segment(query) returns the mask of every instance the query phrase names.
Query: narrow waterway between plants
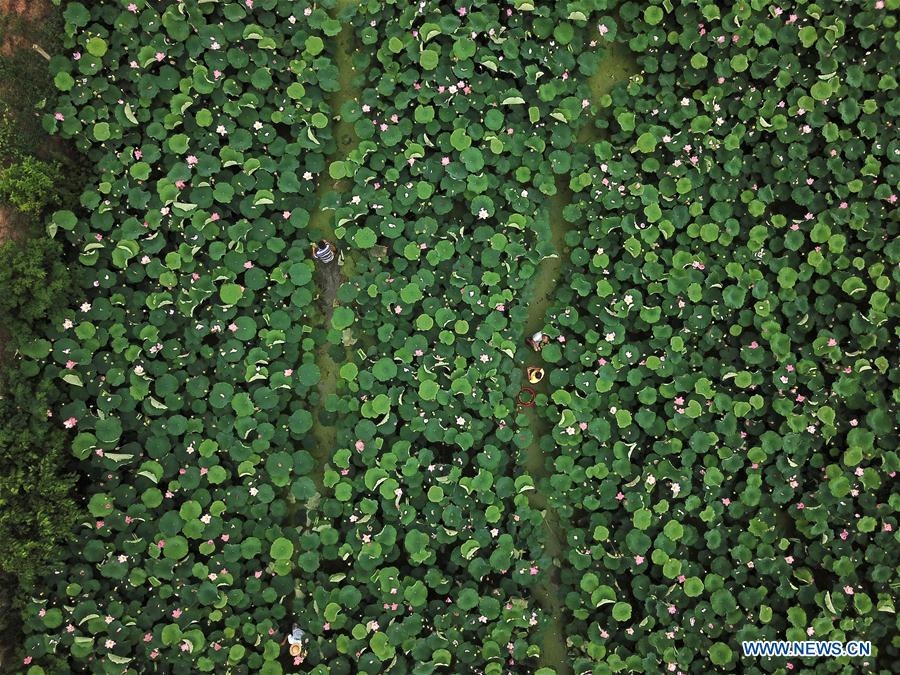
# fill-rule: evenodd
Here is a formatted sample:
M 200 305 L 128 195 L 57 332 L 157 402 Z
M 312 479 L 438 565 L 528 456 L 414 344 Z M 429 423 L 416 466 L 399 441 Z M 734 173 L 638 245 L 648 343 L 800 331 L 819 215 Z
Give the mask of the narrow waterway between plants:
M 318 387 L 319 400 L 313 412 L 313 426 L 311 430 L 316 442 L 313 454 L 315 465 L 313 479 L 320 495 L 323 489 L 323 475 L 330 456 L 336 448 L 336 427 L 325 421 L 327 417 L 325 406 L 327 399 L 337 392 L 339 370 L 345 359 L 334 357 L 342 349 L 324 341 L 316 348 L 316 363 L 321 371 Z M 327 206 L 330 195 L 343 193 L 353 184 L 348 179 L 333 179 L 327 170 L 332 162 L 345 159 L 359 142 L 352 123 L 342 118 L 334 125 L 335 153 L 326 160 L 326 170 L 320 175 L 317 190 L 318 207 L 310 216 L 308 227 L 312 237 L 327 239 L 341 248 L 335 233 L 334 210 Z M 339 89 L 328 98 L 333 115 L 338 115 L 345 101 L 359 99 L 359 92 L 356 86 L 356 71 L 351 60 L 357 48 L 352 23 L 346 22 L 334 40 L 335 47 L 332 56 L 339 75 Z M 340 258 L 333 263 L 331 269 L 318 271 L 320 320 L 325 331 L 329 330 L 337 291 L 341 283 L 353 275 L 353 260 L 346 250 L 342 250 Z M 359 0 L 338 0 L 332 14 L 336 18 L 340 18 L 346 8 L 355 4 Z
M 529 493 L 531 506 L 543 512 L 545 551 L 554 567 L 543 571 L 534 592 L 538 602 L 551 619 L 542 629 L 540 667 L 553 669 L 557 675 L 572 674 L 564 628 L 564 592 L 560 587 L 560 569 L 565 563 L 563 544 L 565 537 L 557 512 L 547 498 L 553 458 L 541 445 L 541 440 L 551 435 L 551 422 L 542 414 L 539 405 L 523 408 L 533 438 L 525 453 L 525 466 L 537 489 Z M 564 209 L 572 201 L 572 194 L 563 180 L 557 180 L 557 193 L 550 197 L 547 204 L 551 245 L 554 252 L 541 260 L 528 290 L 528 314 L 523 333 L 526 338 L 551 326 L 554 317 L 548 316 L 569 251 L 565 241 L 566 233 L 574 226 L 563 218 Z M 618 84 L 636 73 L 635 61 L 625 47 L 614 44 L 609 46 L 600 69 L 589 80 L 592 102 L 599 107 L 602 98 Z M 538 353 L 525 346 L 522 367 L 544 365 L 548 377 L 550 369 Z M 603 137 L 603 130 L 593 125 L 584 125 L 579 142 L 588 143 Z M 539 396 L 552 393 L 546 379 L 534 388 Z
M 534 596 L 551 620 L 541 628 L 541 668 L 549 668 L 559 675 L 571 673 L 564 628 L 564 597 L 560 588 L 559 569 L 565 564 L 563 545 L 564 537 L 557 513 L 547 498 L 549 477 L 552 473 L 552 456 L 541 447 L 541 439 L 551 436 L 551 424 L 538 407 L 524 408 L 532 440 L 525 452 L 525 468 L 534 480 L 536 489 L 530 493 L 531 507 L 543 511 L 545 551 L 553 566 L 543 571 Z M 555 296 L 563 265 L 568 256 L 564 235 L 573 226 L 563 218 L 563 211 L 573 197 L 564 180 L 559 180 L 556 195 L 549 198 L 546 206 L 549 223 L 549 241 L 554 251 L 541 260 L 529 287 L 528 314 L 523 333 L 527 336 L 548 326 L 552 319 L 548 314 Z M 317 347 L 315 361 L 319 368 L 318 401 L 313 410 L 313 428 L 315 465 L 313 479 L 320 495 L 324 489 L 323 474 L 337 443 L 337 428 L 329 420 L 326 401 L 338 391 L 339 370 L 349 349 L 324 342 Z M 329 104 L 336 115 L 346 101 L 358 99 L 359 95 L 352 58 L 356 48 L 353 26 L 346 22 L 336 37 L 332 56 L 339 75 L 339 89 L 330 96 Z M 310 215 L 309 236 L 337 242 L 333 209 L 329 207 L 334 194 L 344 193 L 351 185 L 349 179 L 333 179 L 326 170 L 319 178 L 317 189 L 317 209 Z M 590 80 L 592 99 L 597 104 L 617 84 L 633 74 L 633 60 L 626 50 L 613 47 L 607 55 L 600 70 Z M 317 272 L 319 320 L 327 332 L 340 283 L 353 276 L 353 260 L 344 252 L 339 269 Z M 345 160 L 358 143 L 353 124 L 341 118 L 334 126 L 335 152 L 326 160 L 326 167 L 339 160 Z M 579 141 L 590 142 L 602 136 L 602 130 L 586 124 Z M 539 353 L 525 348 L 523 365 L 543 364 Z M 337 18 L 357 0 L 338 0 L 332 14 Z M 536 387 L 539 394 L 549 394 L 547 380 Z
M 525 452 L 525 467 L 537 488 L 529 494 L 532 507 L 543 512 L 545 551 L 553 566 L 543 571 L 534 590 L 537 601 L 551 619 L 541 630 L 541 666 L 551 668 L 558 674 L 571 673 L 567 652 L 563 621 L 563 598 L 559 586 L 559 570 L 562 554 L 561 533 L 557 513 L 547 498 L 547 481 L 552 471 L 547 465 L 551 459 L 541 446 L 541 439 L 550 436 L 551 429 L 547 419 L 542 414 L 538 405 L 524 408 L 532 438 Z M 552 319 L 547 316 L 558 284 L 563 263 L 566 257 L 565 233 L 571 226 L 563 219 L 563 210 L 572 197 L 570 191 L 558 181 L 556 194 L 549 199 L 548 208 L 550 239 L 554 252 L 541 260 L 529 288 L 529 309 L 523 332 L 526 337 L 544 329 Z M 524 366 L 542 365 L 549 370 L 538 352 L 524 346 Z M 534 388 L 539 396 L 550 394 L 546 379 Z

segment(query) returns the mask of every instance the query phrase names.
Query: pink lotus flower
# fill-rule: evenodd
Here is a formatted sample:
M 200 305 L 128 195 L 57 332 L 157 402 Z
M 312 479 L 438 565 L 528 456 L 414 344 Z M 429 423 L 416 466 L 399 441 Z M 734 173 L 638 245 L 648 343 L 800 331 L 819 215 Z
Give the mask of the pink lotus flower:
M 639 555 L 635 555 L 637 556 L 634 556 L 634 560 L 637 565 L 643 564 L 645 560 L 644 556 Z
M 198 160 L 196 156 L 192 155 L 188 155 L 186 159 L 187 164 L 190 166 L 195 166 L 198 162 Z
M 355 448 L 356 450 L 362 452 L 365 447 L 365 443 L 361 440 L 357 440 L 355 443 Z
M 65 427 L 66 428 L 70 429 L 76 426 L 78 422 L 77 418 L 73 417 L 71 417 L 66 420 L 63 423 Z
M 54 118 L 58 121 L 64 121 L 65 118 L 63 114 L 59 112 L 56 112 Z

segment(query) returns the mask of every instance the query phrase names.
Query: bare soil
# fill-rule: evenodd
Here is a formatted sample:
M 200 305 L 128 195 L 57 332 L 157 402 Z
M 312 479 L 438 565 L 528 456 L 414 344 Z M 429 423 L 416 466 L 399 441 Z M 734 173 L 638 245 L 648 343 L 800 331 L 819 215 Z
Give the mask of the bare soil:
M 0 204 L 0 244 L 10 240 L 21 241 L 24 237 L 29 224 L 27 218 L 11 207 L 6 205 Z
M 0 54 L 9 55 L 22 48 L 31 49 L 32 42 L 22 30 L 17 30 L 17 28 L 29 26 L 33 27 L 40 26 L 45 19 L 51 14 L 52 4 L 47 0 L 0 0 L 0 17 L 5 25 L 9 19 L 14 19 L 10 22 L 12 30 L 4 31 L 0 36 Z

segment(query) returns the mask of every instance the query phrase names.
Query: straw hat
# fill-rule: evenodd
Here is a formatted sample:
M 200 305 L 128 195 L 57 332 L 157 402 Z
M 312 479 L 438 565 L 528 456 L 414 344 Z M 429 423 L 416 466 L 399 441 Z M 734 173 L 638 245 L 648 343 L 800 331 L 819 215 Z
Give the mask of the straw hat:
M 302 653 L 302 646 L 299 644 L 291 644 L 289 650 L 290 655 L 295 657 L 298 656 Z

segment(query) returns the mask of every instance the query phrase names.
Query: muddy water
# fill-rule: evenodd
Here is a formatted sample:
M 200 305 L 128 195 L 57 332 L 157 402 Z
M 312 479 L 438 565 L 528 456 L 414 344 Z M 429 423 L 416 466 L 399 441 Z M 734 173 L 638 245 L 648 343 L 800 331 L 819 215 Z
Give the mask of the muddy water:
M 541 439 L 550 435 L 551 422 L 540 413 L 540 407 L 524 408 L 533 440 L 526 450 L 526 470 L 532 477 L 538 489 L 531 493 L 531 507 L 544 511 L 545 550 L 554 563 L 554 568 L 543 573 L 535 591 L 536 598 L 550 619 L 541 632 L 542 652 L 540 662 L 541 667 L 551 669 L 560 675 L 572 673 L 565 637 L 564 592 L 559 585 L 559 570 L 566 563 L 561 543 L 565 538 L 556 511 L 546 498 L 548 480 L 552 472 L 552 456 L 546 454 L 540 443 Z M 564 181 L 558 180 L 556 194 L 548 200 L 550 237 L 555 254 L 542 259 L 531 283 L 524 335 L 529 336 L 551 325 L 553 320 L 548 311 L 555 297 L 563 265 L 567 263 L 569 251 L 565 243 L 565 235 L 574 226 L 563 219 L 563 210 L 571 201 L 572 195 Z M 618 84 L 626 80 L 637 72 L 635 61 L 625 46 L 610 44 L 599 70 L 589 81 L 592 99 L 600 118 L 604 113 L 600 100 Z M 604 130 L 588 123 L 579 135 L 579 142 L 586 143 L 603 138 Z M 523 365 L 544 365 L 538 353 L 525 346 Z M 534 389 L 540 394 L 551 394 L 546 379 Z

